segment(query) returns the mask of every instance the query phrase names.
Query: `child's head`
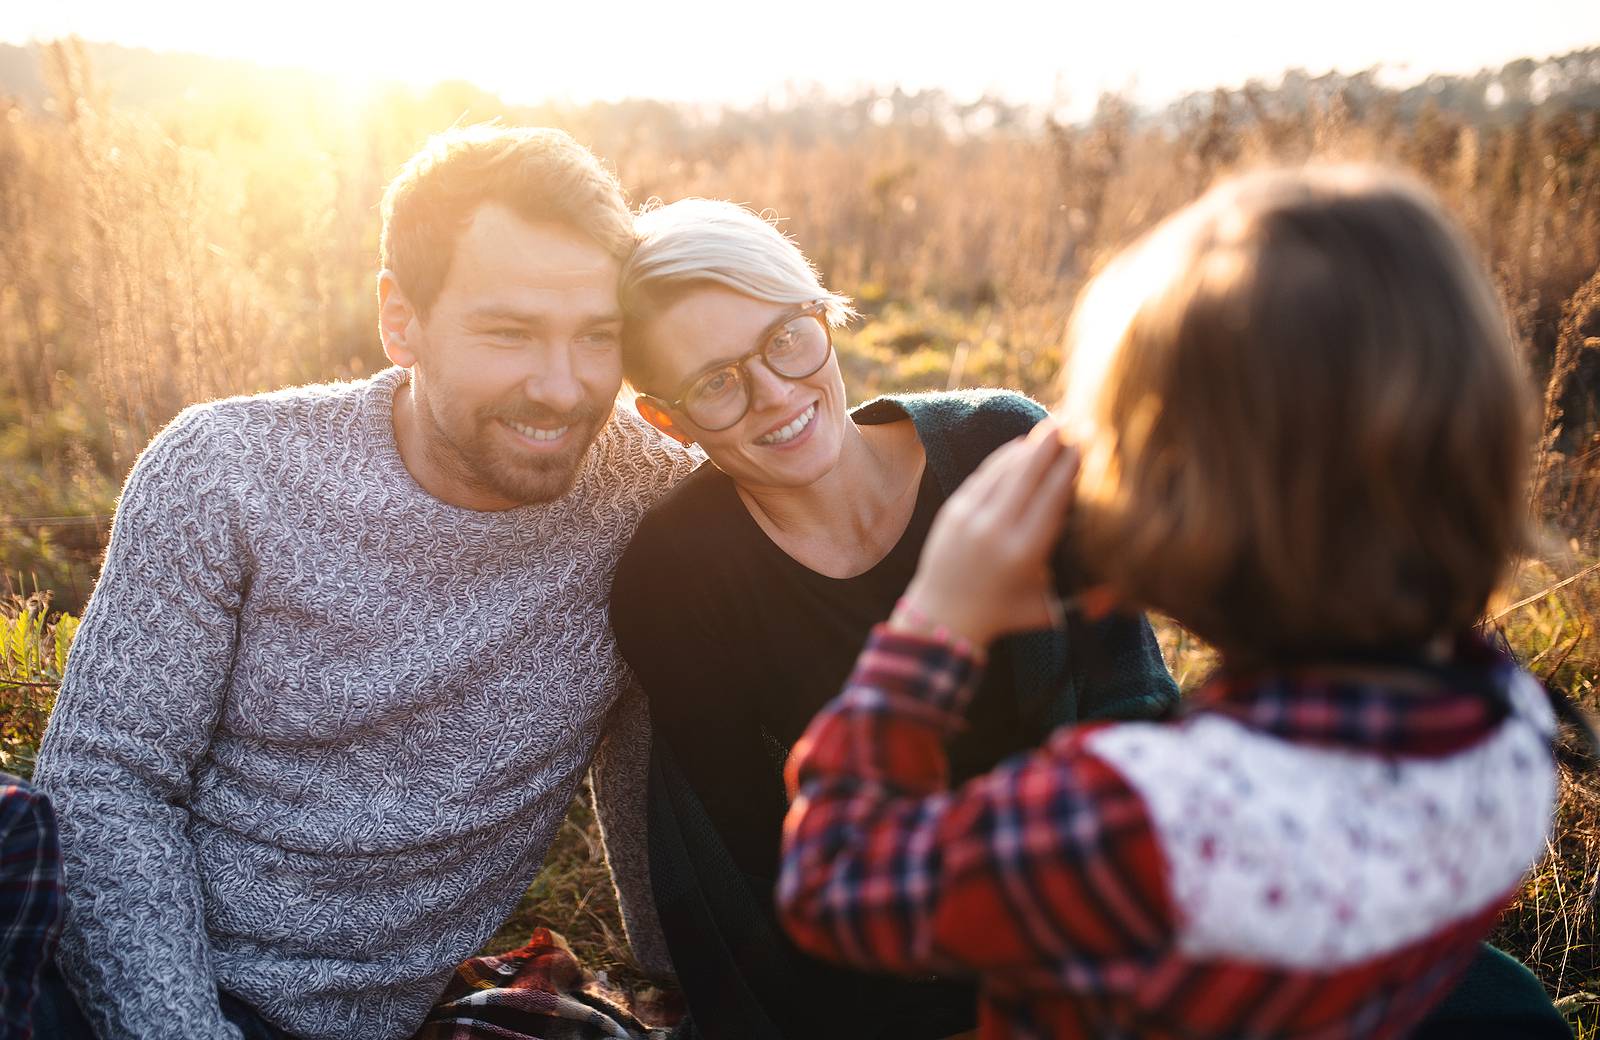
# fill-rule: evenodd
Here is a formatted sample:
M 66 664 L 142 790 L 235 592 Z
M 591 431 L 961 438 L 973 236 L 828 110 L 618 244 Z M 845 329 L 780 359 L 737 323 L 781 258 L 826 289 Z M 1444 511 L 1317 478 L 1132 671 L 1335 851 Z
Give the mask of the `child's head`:
M 1061 412 L 1084 452 L 1072 527 L 1080 557 L 1123 598 L 1170 614 L 1230 654 L 1262 658 L 1411 645 L 1469 626 L 1481 613 L 1511 555 L 1525 546 L 1525 471 L 1532 438 L 1532 403 L 1497 298 L 1471 249 L 1420 186 L 1391 172 L 1343 167 L 1260 174 L 1229 181 L 1171 218 L 1114 260 L 1087 288 L 1069 330 Z

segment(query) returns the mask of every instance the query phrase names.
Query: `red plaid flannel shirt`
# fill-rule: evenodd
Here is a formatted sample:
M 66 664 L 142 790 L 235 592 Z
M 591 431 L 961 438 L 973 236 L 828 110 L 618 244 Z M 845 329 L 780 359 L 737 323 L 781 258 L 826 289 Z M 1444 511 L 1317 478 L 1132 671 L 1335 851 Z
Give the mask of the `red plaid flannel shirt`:
M 1094 750 L 1095 736 L 1139 731 L 1183 739 L 1185 727 L 1208 717 L 1290 749 L 1317 748 L 1392 761 L 1436 761 L 1483 744 L 1512 713 L 1510 698 L 1484 694 L 1507 686 L 1516 666 L 1480 644 L 1464 643 L 1452 672 L 1426 677 L 1428 697 L 1374 683 L 1306 673 L 1216 680 L 1191 697 L 1184 719 L 1170 724 L 1106 724 L 1060 729 L 1039 752 L 1018 756 L 953 792 L 948 790 L 945 745 L 979 679 L 975 662 L 943 645 L 878 628 L 843 693 L 814 720 L 787 764 L 792 807 L 786 821 L 778 901 L 784 925 L 803 949 L 861 966 L 903 972 L 967 972 L 980 976 L 982 1037 L 1386 1037 L 1404 1034 L 1441 998 L 1470 961 L 1526 860 L 1497 893 L 1370 955 L 1324 964 L 1195 950 L 1156 812 L 1119 767 Z M 1542 791 L 1549 752 L 1529 729 L 1516 763 L 1539 774 L 1528 789 Z M 1509 816 L 1549 818 L 1549 803 L 1509 807 Z M 1211 851 L 1202 840 L 1186 868 L 1205 871 Z

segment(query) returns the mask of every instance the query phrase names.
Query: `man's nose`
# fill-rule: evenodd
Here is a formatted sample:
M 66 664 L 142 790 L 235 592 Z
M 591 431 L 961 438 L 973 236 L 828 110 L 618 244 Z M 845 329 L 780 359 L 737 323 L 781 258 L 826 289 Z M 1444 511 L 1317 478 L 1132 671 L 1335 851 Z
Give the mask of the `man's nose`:
M 564 346 L 558 347 L 552 346 L 536 352 L 524 382 L 524 393 L 529 400 L 543 405 L 556 412 L 567 413 L 577 410 L 583 400 L 584 394 L 569 352 Z

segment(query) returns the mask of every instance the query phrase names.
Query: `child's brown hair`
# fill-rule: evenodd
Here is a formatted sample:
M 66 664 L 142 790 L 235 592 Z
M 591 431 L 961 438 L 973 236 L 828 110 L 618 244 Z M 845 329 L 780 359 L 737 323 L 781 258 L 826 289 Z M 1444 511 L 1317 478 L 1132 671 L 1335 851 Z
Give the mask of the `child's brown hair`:
M 1069 330 L 1062 411 L 1084 454 L 1072 524 L 1077 553 L 1123 598 L 1169 614 L 1233 656 L 1265 659 L 1409 646 L 1473 625 L 1527 535 L 1526 472 L 1533 433 L 1533 402 L 1495 293 L 1472 250 L 1422 187 L 1402 175 L 1368 168 L 1328 167 L 1251 175 L 1225 183 L 1157 228 L 1118 258 L 1088 286 Z

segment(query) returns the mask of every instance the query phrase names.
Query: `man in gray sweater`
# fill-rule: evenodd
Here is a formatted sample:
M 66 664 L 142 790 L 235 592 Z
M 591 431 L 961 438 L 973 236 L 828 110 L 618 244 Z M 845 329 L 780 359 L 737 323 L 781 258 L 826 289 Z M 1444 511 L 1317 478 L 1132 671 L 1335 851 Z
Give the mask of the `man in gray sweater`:
M 86 1022 L 101 1039 L 270 1037 L 383 1040 L 412 1034 L 456 965 L 494 933 L 532 879 L 596 749 L 596 797 L 630 934 L 654 934 L 642 860 L 642 824 L 618 824 L 619 813 L 638 812 L 640 730 L 615 727 L 630 679 L 615 652 L 605 610 L 612 568 L 642 512 L 696 462 L 613 401 L 621 383 L 615 275 L 632 242 L 631 218 L 615 179 L 566 134 L 547 130 L 469 127 L 434 138 L 387 191 L 379 293 L 383 346 L 396 367 L 365 380 L 208 403 L 185 410 L 147 447 L 124 486 L 101 579 L 84 617 L 35 775 L 59 813 L 69 898 L 59 964 Z

